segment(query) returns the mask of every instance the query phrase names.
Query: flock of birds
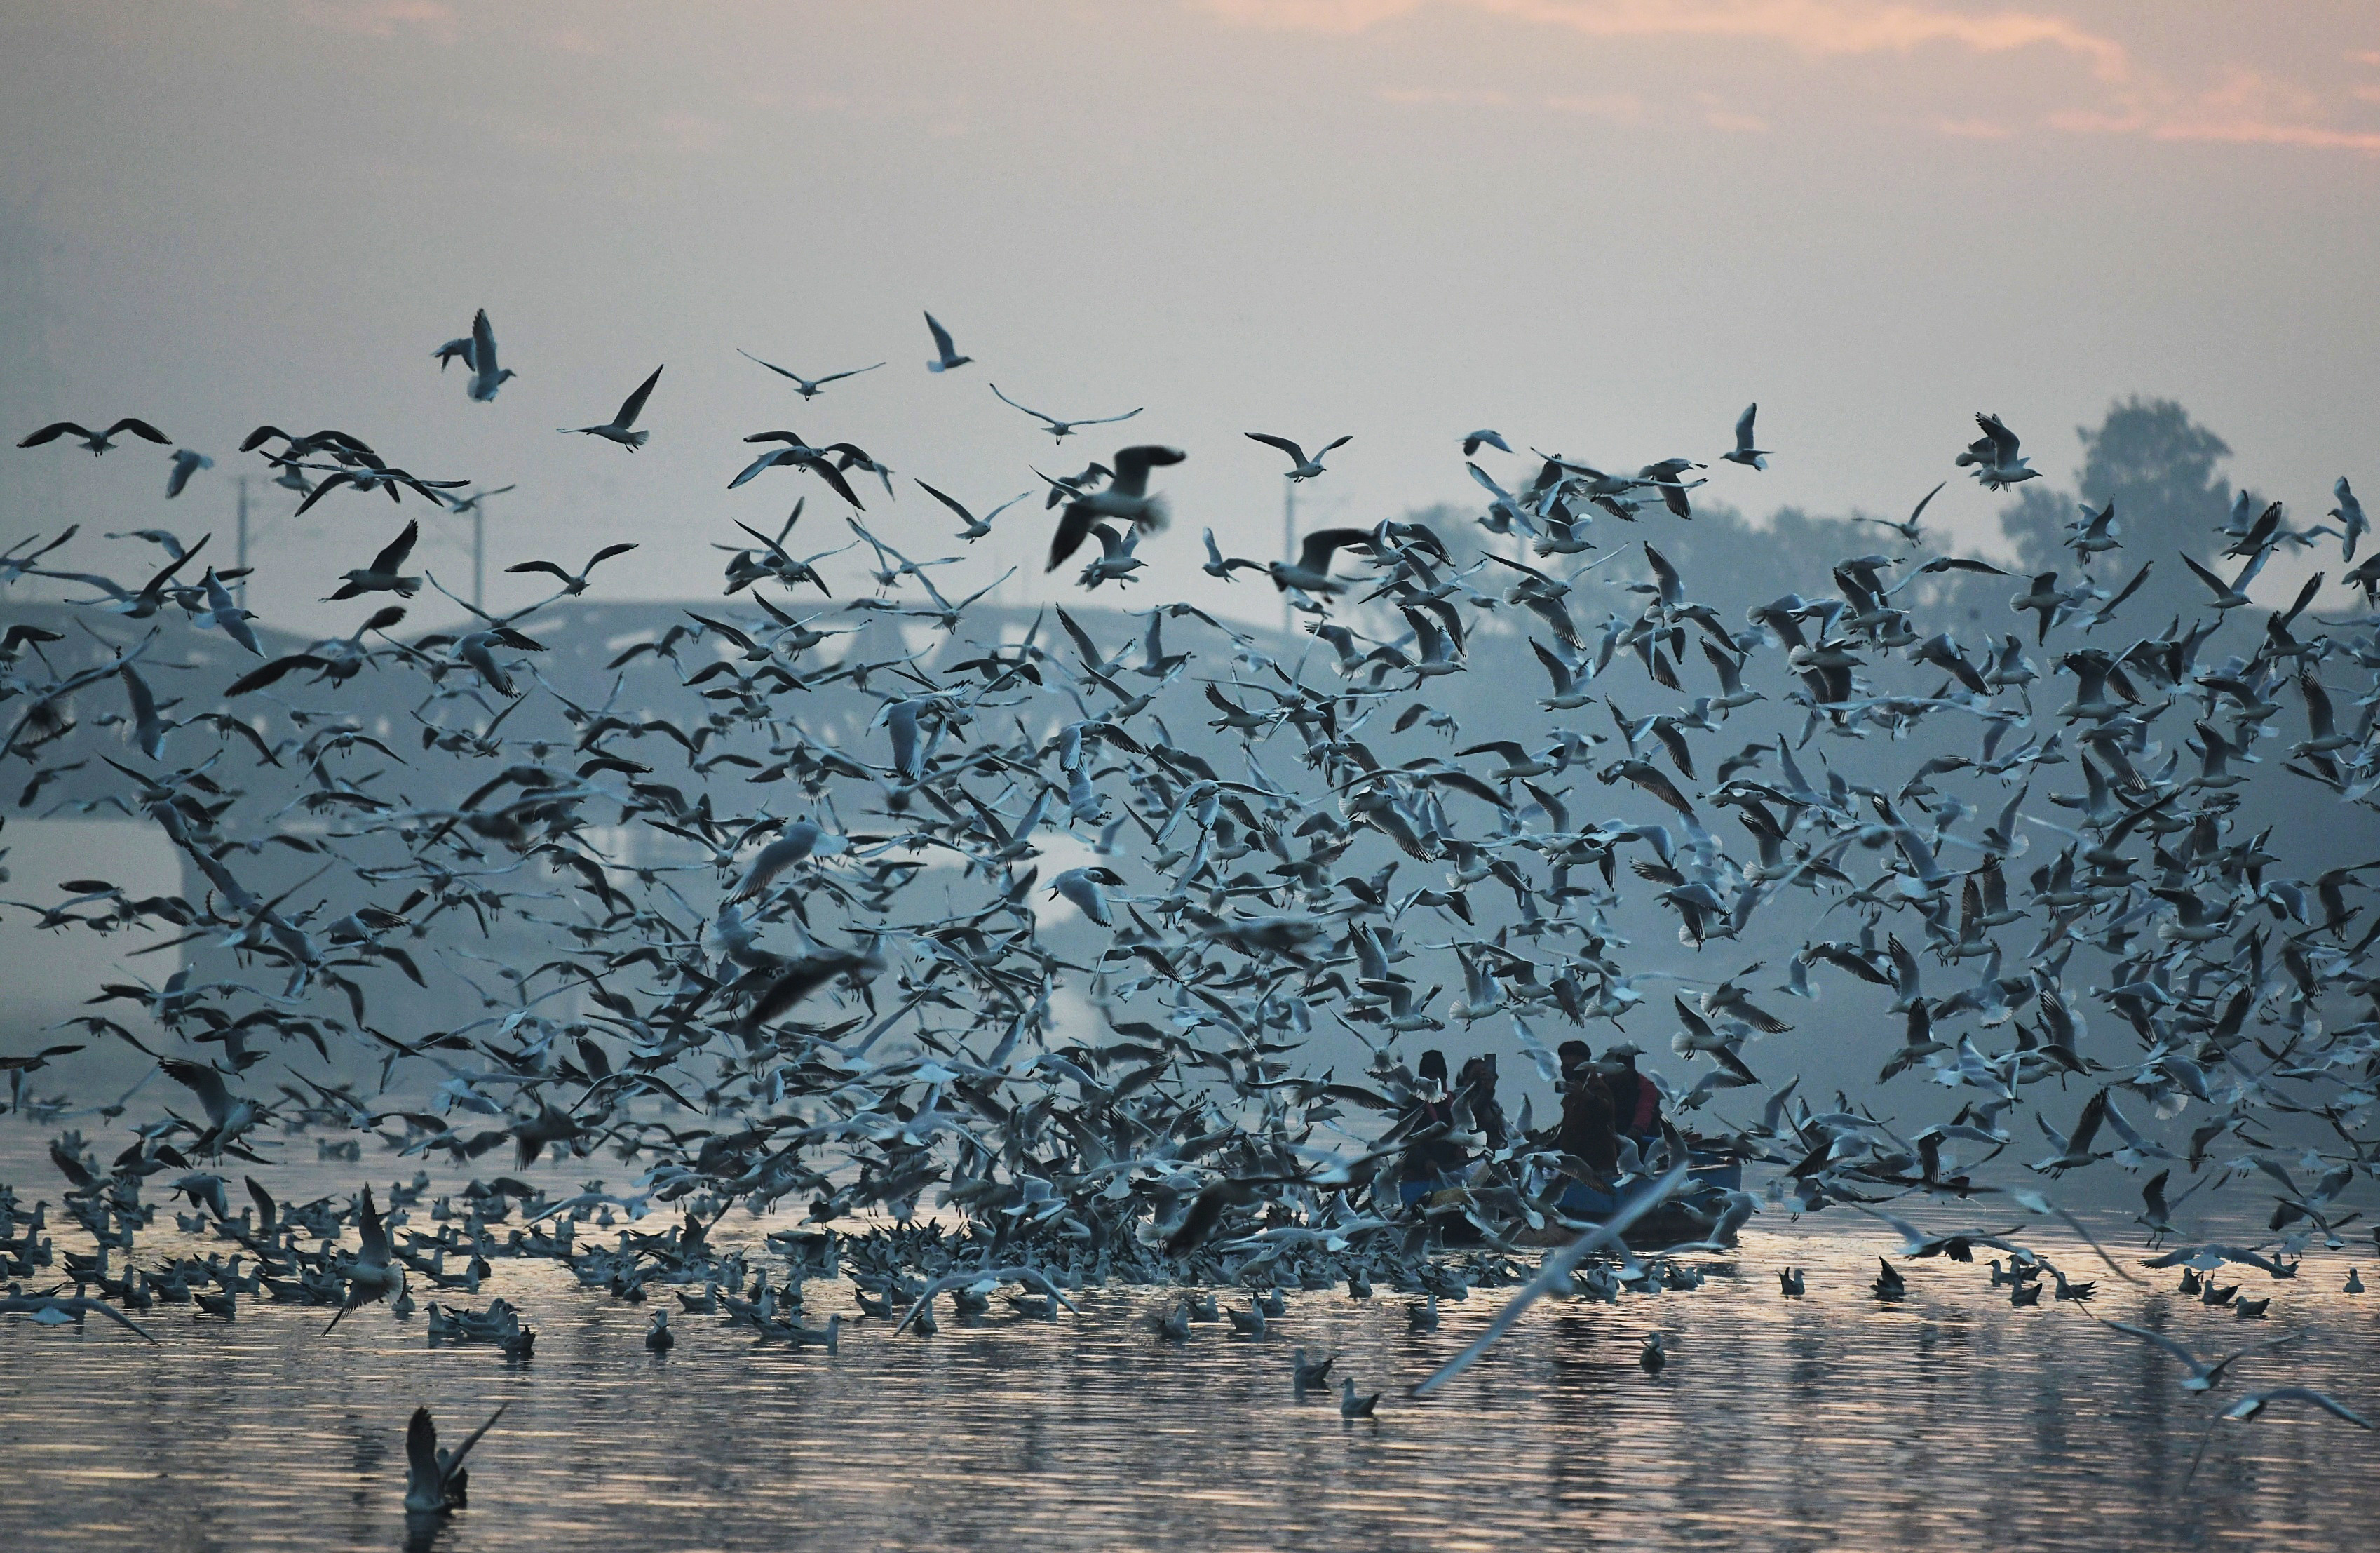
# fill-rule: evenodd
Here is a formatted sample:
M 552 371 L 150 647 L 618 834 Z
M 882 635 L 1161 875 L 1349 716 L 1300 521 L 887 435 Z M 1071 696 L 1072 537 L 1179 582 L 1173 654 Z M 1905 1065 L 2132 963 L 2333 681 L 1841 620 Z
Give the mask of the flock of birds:
M 5 1058 L 11 1109 L 35 1119 L 71 1114 L 38 1076 L 98 1040 L 132 1046 L 168 1087 L 97 1108 L 129 1139 L 104 1157 L 76 1130 L 50 1148 L 88 1253 L 53 1253 L 46 1207 L 0 1193 L 1 1315 L 128 1326 L 163 1302 L 234 1321 L 243 1297 L 410 1315 L 416 1288 L 467 1302 L 505 1256 L 552 1257 L 589 1288 L 834 1352 L 844 1319 L 805 1315 L 804 1282 L 849 1278 L 865 1318 L 930 1334 L 938 1310 L 1053 1320 L 1076 1290 L 1120 1282 L 1190 1289 L 1153 1322 L 1166 1342 L 1220 1316 L 1257 1336 L 1289 1289 L 1407 1290 L 1417 1327 L 1474 1288 L 1514 1290 L 1481 1337 L 1415 1392 L 1446 1385 L 1538 1300 L 1692 1286 L 1755 1213 L 1848 1209 L 1890 1225 L 1905 1260 L 1995 1251 L 1993 1286 L 2082 1309 L 2095 1291 L 2007 1229 L 1919 1230 L 1892 1204 L 2010 1202 L 2082 1231 L 2042 1187 L 2078 1171 L 2147 1172 L 2138 1220 L 2155 1247 L 2197 1192 L 2252 1181 L 2271 1194 L 2268 1239 L 2176 1247 L 2152 1262 L 2252 1317 L 2223 1268 L 2291 1278 L 2306 1248 L 2342 1246 L 2375 1164 L 2380 918 L 2350 850 L 2302 878 L 2237 817 L 2259 757 L 2337 799 L 2344 837 L 2367 834 L 2379 776 L 2380 635 L 2372 621 L 2260 608 L 2244 593 L 2277 546 L 2336 537 L 2350 565 L 2368 524 L 2343 478 L 2332 529 L 2289 531 L 2279 505 L 2236 518 L 2203 618 L 2132 638 L 2096 635 L 2138 591 L 2092 573 L 2123 547 L 2112 506 L 2069 527 L 2074 569 L 2010 581 L 2034 630 L 1968 644 L 1921 621 L 1932 580 L 2002 569 L 1925 544 L 1921 501 L 1886 552 L 1834 559 L 1828 586 L 1728 617 L 1701 601 L 1646 522 L 1692 522 L 1702 462 L 1673 457 L 1617 473 L 1479 430 L 1461 448 L 1488 501 L 1472 562 L 1418 521 L 1322 529 L 1277 561 L 1203 551 L 1209 576 L 1262 573 L 1306 619 L 1319 652 L 1290 661 L 1186 603 L 1162 602 L 1121 642 L 1054 606 L 1018 640 L 978 640 L 905 532 L 865 507 L 895 471 L 855 444 L 761 430 L 733 484 L 804 472 L 843 507 L 850 540 L 797 556 L 794 518 L 726 546 L 726 600 L 620 654 L 604 700 L 573 700 L 539 672 L 540 618 L 633 544 L 511 568 L 555 583 L 538 604 L 408 636 L 414 521 L 334 581 L 356 629 L 269 659 L 206 540 L 136 530 L 163 557 L 131 583 L 53 562 L 72 529 L 0 551 L 0 581 L 77 587 L 83 640 L 19 620 L 0 640 L 0 721 L 30 808 L 85 723 L 110 732 L 119 809 L 154 824 L 206 884 L 194 899 L 79 879 L 23 909 L 51 931 L 170 930 L 188 967 L 101 987 L 74 1043 Z M 426 1180 L 289 1206 L 253 1178 L 237 1215 L 225 1180 L 304 1129 L 369 1132 L 402 1156 L 634 1160 L 636 1193 L 552 1196 L 511 1175 L 425 1205 Z M 1555 1055 L 1539 1029 L 1675 1021 L 1659 1120 L 1600 1171 L 1493 1094 L 1498 1053 L 1570 1088 L 1596 1065 Z M 1757 1076 L 1753 1046 L 1793 1028 L 1761 1003 L 1815 997 L 1835 976 L 1876 987 L 1895 1023 L 1878 1081 L 1946 1113 L 1920 1129 Z M 1096 541 L 1083 589 L 1134 582 L 1182 449 L 1147 442 L 1043 484 L 1052 571 Z M 1626 964 L 1621 881 L 1636 880 L 1697 951 L 1785 912 L 1847 929 L 1803 942 L 1773 989 L 1738 971 L 1659 1000 Z M 456 510 L 468 482 L 416 475 L 348 432 L 264 426 L 241 444 L 310 507 L 342 490 Z M 1487 632 L 1525 634 L 1548 690 L 1463 748 L 1412 752 L 1454 723 L 1422 698 Z M 552 958 L 504 964 L 479 1019 L 420 1030 L 395 982 L 466 981 L 492 921 L 540 935 Z M 366 673 L 416 681 L 419 748 L 404 754 L 341 712 L 341 689 Z M 426 1411 L 409 1429 L 407 1510 L 433 1517 L 462 1502 L 470 1445 L 442 1452 Z M 504 1302 L 430 1306 L 431 1338 L 529 1352 L 535 1332 Z M 256 658 L 230 679 L 161 695 L 179 620 Z M 488 405 L 510 379 L 486 312 L 435 353 Z M 155 1184 L 191 1206 L 179 1227 L 238 1247 L 136 1261 Z M 1994 491 L 2034 477 L 2014 433 L 1992 415 L 1955 462 Z M 871 661 L 820 651 L 879 615 L 940 630 L 938 648 Z M 815 1223 L 742 1247 L 711 1238 L 725 1213 L 795 1202 Z M 1802 734 L 1719 752 L 1729 715 L 1759 700 L 1799 709 Z M 1450 1092 L 1408 1058 L 1457 1028 L 1489 1059 Z M 2161 1330 L 2107 1323 L 2181 1362 L 2196 1394 L 2271 1342 L 2208 1363 Z M 172 442 L 132 416 L 99 431 L 60 422 L 21 445 Z M 1887 776 L 1876 756 L 1955 722 L 1963 751 Z M 1766 1192 L 1696 1191 L 1692 1169 L 1716 1156 L 1769 1168 Z M 659 367 L 589 436 L 637 451 Z M 2226 1419 L 2297 1402 L 2370 1426 L 2334 1397 L 2287 1385 L 2228 1403 Z M 830 686 L 876 707 L 856 740 L 805 723 Z M 1304 1061 L 1318 1025 L 1361 1038 L 1360 1074 Z M 1598 518 L 1630 524 L 1625 578 L 1585 558 Z M 1023 496 L 983 513 L 917 480 L 972 544 Z M 863 550 L 874 593 L 836 599 L 820 562 Z M 877 365 L 810 377 L 753 357 L 808 403 Z M 1310 482 L 1335 449 L 1251 432 Z M 1056 440 L 1143 412 L 1062 421 L 993 390 Z M 1560 1205 L 1581 1180 L 1626 1203 L 1597 1225 Z M 1685 1242 L 1641 1255 L 1624 1237 L 1657 1210 Z M 1755 407 L 1717 460 L 1759 471 Z M 2011 1149 L 2041 1186 L 1992 1185 L 1978 1169 Z M 1186 748 L 1174 730 L 1208 715 L 1225 761 Z M 972 363 L 929 314 L 936 374 Z M 1296 1390 L 1327 1389 L 1332 1363 L 1297 1351 Z M 2240 610 L 2263 623 L 2221 657 L 2210 641 Z M 1063 843 L 1097 859 L 1041 878 L 1036 860 Z M 589 1234 L 667 1204 L 667 1229 Z M 176 447 L 169 499 L 212 460 Z M 567 732 L 506 729 L 534 702 Z M 1093 1022 L 1061 1020 L 1061 988 L 1080 990 Z M 1474 461 L 1490 447 L 1524 469 L 1502 481 Z M 1341 1376 L 1343 1415 L 1378 1402 Z M 2345 573 L 2369 597 L 2380 555 Z M 267 888 L 267 856 L 303 875 Z M 1875 1296 L 1907 1293 L 1886 1259 Z M 137 1006 L 147 1039 L 103 1007 Z M 1642 1054 L 1615 1037 L 1602 1071 Z

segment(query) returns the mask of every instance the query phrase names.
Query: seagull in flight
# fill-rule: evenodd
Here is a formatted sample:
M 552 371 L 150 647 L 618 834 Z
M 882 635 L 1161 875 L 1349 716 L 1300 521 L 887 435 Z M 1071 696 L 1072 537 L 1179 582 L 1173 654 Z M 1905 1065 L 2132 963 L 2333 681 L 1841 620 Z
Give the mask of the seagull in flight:
M 1111 477 L 1104 488 L 1078 493 L 1066 505 L 1052 540 L 1047 570 L 1056 570 L 1090 535 L 1094 524 L 1104 518 L 1125 521 L 1139 529 L 1162 528 L 1168 517 L 1162 498 L 1148 493 L 1148 480 L 1151 468 L 1178 464 L 1187 457 L 1182 450 L 1158 445 L 1136 445 L 1120 450 L 1114 457 Z
M 596 566 L 605 560 L 638 548 L 636 542 L 624 542 L 604 546 L 594 553 L 582 569 L 575 574 L 567 571 L 555 562 L 540 559 L 527 561 L 505 568 L 507 574 L 540 573 L 552 575 L 561 582 L 566 594 L 575 597 L 583 593 L 589 586 L 589 576 Z
M 343 574 L 343 585 L 324 602 L 343 600 L 379 591 L 394 592 L 404 597 L 411 597 L 421 586 L 421 577 L 402 574 L 402 569 L 419 539 L 419 521 L 408 521 L 405 529 L 365 567 L 350 569 Z
M 170 445 L 172 440 L 145 421 L 128 416 L 118 420 L 103 431 L 94 432 L 72 422 L 54 422 L 32 433 L 16 445 L 20 448 L 29 448 L 43 445 L 66 436 L 72 436 L 95 456 L 105 454 L 115 446 L 114 438 L 128 432 L 157 445 Z
M 939 374 L 973 361 L 971 357 L 957 354 L 950 332 L 927 312 L 924 316 L 936 346 L 938 357 L 927 363 L 929 371 Z
M 176 450 L 173 453 L 165 497 L 170 500 L 180 495 L 195 473 L 213 467 L 213 459 L 187 446 Z
M 511 369 L 500 369 L 497 359 L 497 348 L 491 322 L 485 310 L 481 309 L 476 312 L 472 326 L 470 350 L 467 359 L 474 373 L 468 388 L 468 396 L 474 402 L 492 402 L 503 384 L 516 374 Z
M 565 433 L 597 435 L 620 445 L 633 453 L 649 440 L 650 431 L 631 430 L 663 371 L 663 367 L 657 367 L 654 373 L 624 400 L 613 420 L 606 424 L 558 429 Z
M 816 397 L 826 385 L 877 369 L 886 364 L 881 361 L 867 367 L 831 373 L 815 379 L 805 378 L 801 374 L 765 361 L 738 348 L 738 353 L 789 380 L 795 385 L 797 393 L 806 399 Z
M 1722 459 L 1762 471 L 1767 468 L 1766 460 L 1768 450 L 1758 449 L 1755 445 L 1755 424 L 1757 410 L 1756 401 L 1747 406 L 1735 424 L 1735 446 L 1721 455 Z
M 1975 478 L 1987 489 L 1997 491 L 2038 476 L 2039 471 L 2030 469 L 2028 460 L 2020 456 L 2020 441 L 2016 434 L 2010 431 L 1998 415 L 1978 412 L 1974 420 L 1984 434 L 1954 460 L 1959 467 L 1973 467 Z
M 1021 404 L 1002 393 L 996 385 L 990 385 L 991 392 L 1003 402 L 1041 422 L 1056 440 L 1062 440 L 1075 432 L 1078 427 L 1114 423 L 1128 420 L 1143 412 L 1144 407 L 1138 407 L 1121 415 L 1092 419 L 1061 420 Z
M 1007 508 L 1026 498 L 1031 493 L 1024 493 L 1011 498 L 979 518 L 972 514 L 966 507 L 953 497 L 921 480 L 917 480 L 915 483 L 954 513 L 965 526 L 957 537 L 972 542 L 990 535 L 992 521 Z
M 1873 523 L 1889 529 L 1901 538 L 1904 543 L 1914 545 L 1922 543 L 1920 521 L 1923 512 L 1934 497 L 1948 484 L 1946 481 L 1939 483 L 1925 495 L 1916 505 L 1906 520 L 1900 521 L 1867 516 L 1859 516 L 1854 520 Z
M 1320 459 L 1334 449 L 1352 441 L 1352 434 L 1342 435 L 1320 447 L 1310 459 L 1298 443 L 1280 436 L 1251 432 L 1245 434 L 1248 438 L 1273 447 L 1286 454 L 1293 463 L 1286 477 L 1293 482 L 1302 482 L 1326 472 Z

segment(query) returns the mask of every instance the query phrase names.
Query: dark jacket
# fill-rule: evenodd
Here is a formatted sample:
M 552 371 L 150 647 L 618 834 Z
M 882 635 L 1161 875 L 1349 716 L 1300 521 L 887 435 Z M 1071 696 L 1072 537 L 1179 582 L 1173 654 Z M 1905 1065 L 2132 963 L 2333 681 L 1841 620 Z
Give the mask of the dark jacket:
M 1602 1076 L 1590 1070 L 1574 1070 L 1566 1081 L 1562 1100 L 1561 1119 L 1556 1138 L 1557 1148 L 1582 1160 L 1599 1172 L 1609 1173 L 1617 1168 L 1618 1155 L 1612 1095 Z

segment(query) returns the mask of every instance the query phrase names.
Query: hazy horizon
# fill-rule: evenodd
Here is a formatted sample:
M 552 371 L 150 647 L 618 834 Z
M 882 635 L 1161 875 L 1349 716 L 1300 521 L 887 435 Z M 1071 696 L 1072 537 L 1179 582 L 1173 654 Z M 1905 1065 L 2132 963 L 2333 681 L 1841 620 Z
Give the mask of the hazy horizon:
M 237 441 L 258 422 L 347 428 L 421 475 L 519 486 L 492 508 L 497 560 L 674 534 L 601 584 L 612 597 L 701 594 L 734 520 L 773 525 L 816 481 L 779 472 L 729 495 L 745 433 L 784 426 L 867 446 L 903 477 L 897 503 L 864 496 L 880 533 L 928 556 L 960 550 L 913 475 L 981 507 L 1111 451 L 1116 432 L 1185 446 L 1161 563 L 1195 556 L 1200 529 L 1258 556 L 1278 551 L 1283 460 L 1240 433 L 1356 438 L 1305 493 L 1312 520 L 1366 522 L 1444 500 L 1477 509 L 1453 438 L 1487 425 L 1526 446 L 1616 465 L 1718 454 L 1745 401 L 1758 399 L 1767 474 L 1715 465 L 1702 495 L 1762 518 L 1779 507 L 1900 514 L 1950 468 L 1977 409 L 2002 412 L 2058 485 L 2079 461 L 2072 431 L 2132 392 L 2176 397 L 2234 446 L 2233 474 L 2315 522 L 2339 473 L 2379 483 L 2380 315 L 2367 303 L 2380 209 L 2380 18 L 2348 5 L 2293 6 L 2280 23 L 2216 6 L 1870 5 L 1858 0 L 1508 0 L 1039 6 L 457 7 L 424 0 L 22 8 L 0 22 L 0 216 L 13 279 L 0 304 L 0 400 L 15 436 L 50 419 L 140 413 L 219 462 L 168 508 L 157 449 L 91 460 L 61 446 L 0 459 L 0 507 L 12 536 L 82 519 L 76 565 L 140 564 L 95 532 L 167 520 L 228 545 Z M 336 495 L 298 524 L 257 522 L 278 575 L 252 601 L 273 622 L 306 631 L 346 619 L 313 601 L 402 521 L 383 502 Z M 429 358 L 484 305 L 517 378 L 483 406 Z M 971 591 L 1012 564 L 1036 569 L 1047 526 L 1030 503 L 950 577 Z M 662 362 L 641 454 L 552 431 L 601 420 Z M 1959 543 L 1989 545 L 2000 500 L 1958 480 L 1932 509 Z M 1145 414 L 1055 446 L 985 385 L 1061 415 Z M 811 373 L 890 362 L 807 405 L 736 348 Z M 464 524 L 430 522 L 420 560 L 462 592 Z M 1271 591 L 1193 577 L 1198 602 L 1268 619 Z M 977 361 L 943 378 L 923 371 L 930 308 Z M 809 508 L 815 549 L 847 539 L 832 498 Z

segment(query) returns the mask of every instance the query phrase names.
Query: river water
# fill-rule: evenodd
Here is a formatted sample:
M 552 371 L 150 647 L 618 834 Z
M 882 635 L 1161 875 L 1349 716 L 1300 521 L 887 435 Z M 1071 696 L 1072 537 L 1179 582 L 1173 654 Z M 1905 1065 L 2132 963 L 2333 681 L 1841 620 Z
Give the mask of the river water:
M 641 1345 L 650 1310 L 582 1290 L 554 1264 L 504 1260 L 480 1293 L 509 1298 L 540 1333 L 532 1359 L 426 1342 L 423 1320 L 368 1309 L 323 1336 L 324 1312 L 245 1301 L 232 1326 L 163 1305 L 143 1318 L 161 1348 L 96 1319 L 81 1331 L 0 1321 L 0 1545 L 11 1548 L 266 1549 L 405 1547 L 403 1429 L 413 1406 L 427 1402 L 452 1441 L 503 1402 L 510 1411 L 471 1456 L 472 1502 L 426 1541 L 440 1549 L 958 1548 L 1468 1548 L 1617 1545 L 1661 1548 L 2372 1548 L 2380 1437 L 2301 1408 L 2217 1426 L 2193 1486 L 2183 1481 L 2216 1408 L 2180 1390 L 2178 1363 L 2065 1304 L 2014 1310 L 1980 1264 L 1908 1263 L 1909 1298 L 1883 1304 L 1867 1287 L 1890 1236 L 1858 1223 L 1748 1232 L 1738 1255 L 1701 1258 L 1703 1288 L 1538 1306 L 1469 1374 L 1421 1402 L 1402 1392 L 1470 1341 L 1504 1296 L 1442 1303 L 1439 1331 L 1410 1332 L 1402 1296 L 1295 1291 L 1267 1339 L 1242 1342 L 1203 1325 L 1186 1348 L 1160 1345 L 1146 1318 L 1171 1302 L 1160 1290 L 1087 1291 L 1056 1323 L 943 1317 L 939 1336 L 890 1338 L 884 1323 L 846 1326 L 839 1353 L 762 1345 L 710 1317 L 674 1315 L 675 1351 L 656 1357 Z M 2243 1360 L 2216 1397 L 2305 1383 L 2380 1417 L 2380 1297 L 2341 1293 L 2349 1257 L 2316 1253 L 2289 1283 L 2247 1269 L 2247 1291 L 2276 1296 L 2265 1323 L 2176 1295 L 2171 1272 L 2124 1287 L 2071 1241 L 2043 1235 L 2038 1247 L 2100 1285 L 2094 1312 L 2162 1328 L 2205 1354 L 2302 1327 L 2301 1344 Z M 1380 1402 L 1377 1422 L 1342 1422 L 1333 1397 L 1292 1399 L 1291 1349 L 1328 1351 Z M 848 1285 L 808 1284 L 808 1319 L 854 1309 Z M 26 1200 L 56 1184 L 16 1146 L 6 1159 Z M 1672 1357 L 1658 1376 L 1637 1363 L 1643 1335 L 1660 1329 Z M 1807 1295 L 1781 1297 L 1775 1268 L 1806 1266 Z M 155 1255 L 201 1243 L 164 1231 L 142 1240 Z

